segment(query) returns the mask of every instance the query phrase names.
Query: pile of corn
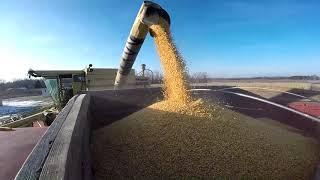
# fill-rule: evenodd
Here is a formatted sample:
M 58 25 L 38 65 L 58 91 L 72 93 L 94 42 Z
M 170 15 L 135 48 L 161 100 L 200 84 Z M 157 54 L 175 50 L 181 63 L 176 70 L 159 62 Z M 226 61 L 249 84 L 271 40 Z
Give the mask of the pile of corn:
M 97 179 L 116 176 L 121 177 L 170 177 L 189 176 L 249 178 L 282 179 L 310 179 L 314 172 L 314 168 L 319 157 L 319 145 L 314 139 L 303 136 L 286 126 L 254 119 L 215 105 L 207 105 L 204 101 L 198 100 L 189 105 L 182 107 L 178 107 L 168 101 L 164 101 L 156 103 L 108 126 L 93 132 L 93 158 L 95 175 Z
M 318 159 L 319 146 L 315 140 L 301 135 L 286 126 L 257 120 L 212 104 L 208 104 L 201 99 L 194 101 L 187 92 L 187 85 L 185 77 L 185 64 L 171 40 L 169 29 L 164 29 L 160 26 L 152 27 L 158 52 L 160 56 L 164 72 L 165 92 L 165 100 L 152 105 L 101 129 L 97 130 L 93 133 L 93 166 L 95 175 L 97 179 L 116 176 L 125 177 L 176 177 L 185 176 L 222 177 L 280 179 L 309 179 L 313 174 L 315 165 Z

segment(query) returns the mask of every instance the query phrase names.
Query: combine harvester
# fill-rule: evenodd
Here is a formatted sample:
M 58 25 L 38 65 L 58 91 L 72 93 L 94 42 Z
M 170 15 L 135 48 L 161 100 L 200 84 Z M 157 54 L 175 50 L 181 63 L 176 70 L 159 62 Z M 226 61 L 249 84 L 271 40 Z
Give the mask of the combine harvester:
M 75 87 L 80 87 L 73 97 L 68 101 L 51 125 L 46 131 L 26 159 L 19 159 L 19 162 L 24 162 L 21 168 L 15 167 L 0 167 L 1 168 L 10 168 L 11 174 L 7 174 L 6 179 L 12 178 L 12 173 L 16 173 L 15 179 L 19 180 L 32 179 L 94 179 L 93 166 L 92 168 L 93 160 L 90 153 L 92 132 L 110 124 L 139 110 L 152 104 L 163 97 L 161 88 L 134 88 L 128 89 L 124 88 L 130 81 L 130 73 L 134 62 L 146 36 L 149 31 L 149 26 L 164 21 L 168 24 L 170 24 L 169 14 L 158 5 L 149 1 L 145 1 L 142 5 L 136 18 L 125 46 L 121 60 L 120 67 L 114 76 L 115 78 L 114 85 L 115 89 L 94 91 L 82 87 L 81 83 L 85 81 L 88 83 L 90 71 L 86 71 L 87 77 L 83 71 L 61 72 L 52 72 L 30 71 L 31 75 L 45 77 L 50 77 L 61 83 L 61 78 L 79 79 L 72 82 L 76 82 L 80 81 L 80 84 L 74 83 L 71 85 Z M 318 139 L 320 131 L 319 126 L 319 119 L 294 111 L 289 108 L 284 108 L 274 103 L 267 102 L 254 98 L 249 98 L 238 93 L 230 93 L 223 91 L 216 91 L 210 90 L 210 87 L 198 87 L 200 90 L 191 90 L 195 96 L 202 97 L 224 104 L 237 106 L 248 105 L 258 110 L 254 112 L 258 116 L 261 111 L 264 116 L 271 116 L 270 118 L 300 129 L 304 134 Z M 315 167 L 314 179 L 320 179 L 319 169 Z M 251 110 L 243 109 L 238 112 L 249 114 Z M 82 79 L 78 77 L 86 77 L 86 81 Z M 76 94 L 81 91 L 85 93 L 80 94 Z M 63 90 L 60 85 L 59 91 Z M 101 77 L 107 75 L 102 73 Z

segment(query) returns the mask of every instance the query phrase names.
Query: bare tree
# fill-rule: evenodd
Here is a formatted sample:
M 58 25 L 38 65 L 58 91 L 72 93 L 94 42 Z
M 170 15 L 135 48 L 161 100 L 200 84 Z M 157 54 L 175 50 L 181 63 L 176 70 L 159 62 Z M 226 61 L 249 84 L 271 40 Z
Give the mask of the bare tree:
M 163 77 L 162 73 L 161 73 L 158 71 L 154 71 L 153 74 L 153 83 L 155 84 L 159 84 L 163 83 Z
M 207 83 L 208 81 L 208 73 L 206 72 L 196 72 L 192 74 L 192 76 L 191 74 L 189 78 L 190 82 L 195 83 Z
M 0 80 L 0 91 L 5 90 L 5 81 L 1 79 Z
M 10 88 L 25 88 L 29 89 L 36 88 L 44 88 L 45 86 L 45 85 L 42 79 L 20 79 L 15 81 L 5 82 L 4 80 L 0 80 L 0 89 L 3 90 Z

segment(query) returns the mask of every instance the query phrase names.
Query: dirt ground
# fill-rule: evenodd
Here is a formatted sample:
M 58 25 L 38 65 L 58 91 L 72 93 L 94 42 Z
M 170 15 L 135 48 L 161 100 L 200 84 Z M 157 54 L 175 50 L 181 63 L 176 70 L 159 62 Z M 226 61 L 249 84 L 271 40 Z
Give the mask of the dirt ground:
M 217 86 L 217 89 L 234 88 L 236 87 L 244 90 L 258 95 L 265 98 L 270 99 L 281 96 L 283 96 L 283 94 L 287 94 L 291 93 L 293 94 L 288 96 L 293 96 L 295 94 L 307 97 L 305 98 L 301 97 L 301 99 L 308 99 L 314 101 L 320 101 L 320 81 L 295 80 L 272 80 L 260 79 L 258 80 L 217 80 L 211 81 L 207 83 L 202 83 L 192 84 L 192 86 Z

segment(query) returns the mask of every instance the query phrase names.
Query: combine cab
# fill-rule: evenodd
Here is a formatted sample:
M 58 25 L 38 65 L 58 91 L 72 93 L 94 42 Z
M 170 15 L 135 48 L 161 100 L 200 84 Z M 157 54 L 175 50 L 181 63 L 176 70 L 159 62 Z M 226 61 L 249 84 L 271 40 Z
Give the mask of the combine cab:
M 96 90 L 113 89 L 115 76 L 116 78 L 117 69 L 107 68 L 92 68 L 92 65 L 90 63 L 89 67 L 82 70 L 29 70 L 28 73 L 31 76 L 36 77 L 40 77 L 44 78 L 45 84 L 56 105 L 61 108 L 63 108 L 70 98 L 75 95 L 82 92 Z M 128 80 L 127 87 L 134 86 L 135 84 L 135 71 L 131 70 L 128 75 Z

